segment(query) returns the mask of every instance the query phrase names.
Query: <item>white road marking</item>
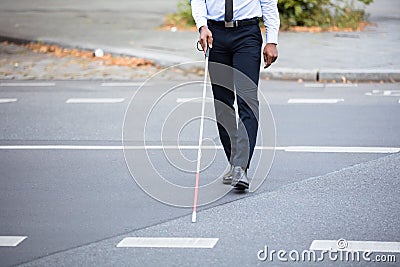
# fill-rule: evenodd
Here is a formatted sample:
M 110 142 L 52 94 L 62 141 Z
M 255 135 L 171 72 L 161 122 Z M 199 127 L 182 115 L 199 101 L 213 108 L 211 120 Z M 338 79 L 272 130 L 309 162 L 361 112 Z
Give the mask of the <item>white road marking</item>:
M 325 86 L 325 84 L 321 83 L 306 83 L 305 82 L 304 87 L 309 88 L 324 88 Z
M 198 103 L 202 103 L 202 98 L 177 98 L 176 101 L 178 103 L 193 102 Z M 213 99 L 209 98 L 206 98 L 205 101 L 207 103 L 213 103 Z
M 326 88 L 324 87 L 330 88 L 328 87 L 335 88 L 343 88 L 358 87 L 358 84 L 351 84 L 345 83 L 347 84 L 342 83 L 338 83 L 334 84 L 335 83 L 330 84 L 318 83 L 306 83 L 305 82 L 304 87 L 309 88 Z
M 400 148 L 398 147 L 345 147 L 325 146 L 289 146 L 284 149 L 287 152 L 298 152 L 321 153 L 388 153 L 386 154 L 396 153 L 400 152 Z
M 381 97 L 383 96 L 396 97 L 400 96 L 400 90 L 372 90 L 372 92 L 368 92 L 364 94 L 368 96 L 377 96 Z
M 400 98 L 398 102 L 400 105 Z
M 381 252 L 396 253 L 400 253 L 400 242 L 389 242 L 367 241 L 347 241 L 347 247 L 343 248 L 338 248 L 338 240 L 314 240 L 310 246 L 310 250 L 333 250 L 356 251 L 362 251 Z
M 71 98 L 66 101 L 67 104 L 101 104 L 120 103 L 122 102 L 126 99 L 122 98 Z
M 310 99 L 298 98 L 296 99 L 289 99 L 288 102 L 290 104 L 335 104 L 340 102 L 344 102 L 344 99 Z
M 95 145 L 0 145 L 0 150 L 120 150 L 124 149 L 137 150 L 144 150 L 142 149 L 151 150 L 160 150 L 164 149 L 168 150 L 172 149 L 191 150 L 197 150 L 198 146 L 194 145 L 176 146 L 170 146 L 166 145 L 164 146 L 160 145 L 138 146 L 121 146 L 115 145 L 117 146 Z M 202 146 L 202 149 L 223 149 L 223 146 Z M 273 149 L 271 148 L 257 147 L 255 149 Z
M 129 237 L 125 238 L 117 244 L 118 248 L 124 247 L 145 248 L 194 248 L 209 249 L 214 248 L 219 239 L 217 238 L 158 238 L 152 237 L 154 238 L 138 237 Z
M 345 88 L 358 87 L 358 84 L 346 83 L 334 83 L 330 84 L 326 84 L 326 87 L 337 88 Z
M 0 247 L 14 247 L 18 246 L 21 242 L 27 238 L 27 236 L 0 236 Z
M 100 84 L 102 85 L 100 86 L 107 87 L 138 87 L 144 85 L 144 82 L 105 82 Z M 146 85 L 148 85 L 147 82 Z
M 10 103 L 18 101 L 17 100 L 17 98 L 0 98 L 0 104 L 6 103 Z
M 92 145 L 0 145 L 0 150 L 119 150 L 123 149 L 123 146 L 104 146 L 100 145 L 96 146 Z M 140 149 L 143 149 L 143 145 L 142 148 Z
M 142 146 L 140 145 L 136 146 L 108 145 L 110 146 L 104 145 L 0 145 L 0 150 L 124 150 L 122 149 L 130 150 L 164 150 L 180 149 L 183 150 L 194 150 L 198 149 L 198 145 L 184 145 L 180 146 L 170 145 L 154 145 Z M 256 146 L 255 150 L 273 150 L 289 152 L 308 153 L 371 153 L 373 154 L 378 153 L 391 154 L 400 152 L 400 147 L 345 147 L 323 146 L 294 146 L 280 147 Z M 202 146 L 202 150 L 214 150 L 212 149 L 222 150 L 223 146 Z
M 389 95 L 392 96 L 400 96 L 400 90 L 390 90 L 389 93 L 390 91 Z
M 37 82 L 23 82 L 13 83 L 9 83 L 3 82 L 5 83 L 0 83 L 0 87 L 51 87 L 57 85 L 54 83 L 43 83 Z

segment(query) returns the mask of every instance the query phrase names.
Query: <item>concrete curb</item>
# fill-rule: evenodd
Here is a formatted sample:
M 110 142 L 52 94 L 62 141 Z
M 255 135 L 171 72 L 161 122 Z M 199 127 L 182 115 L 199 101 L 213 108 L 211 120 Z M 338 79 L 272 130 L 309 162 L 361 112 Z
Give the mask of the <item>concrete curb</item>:
M 260 78 L 263 79 L 288 80 L 321 81 L 352 81 L 364 82 L 373 81 L 379 81 L 400 82 L 400 70 L 394 69 L 351 69 L 347 70 L 339 69 L 309 69 L 274 68 L 273 65 L 270 69 L 261 69 Z M 160 53 L 153 51 L 120 47 L 115 47 L 75 42 L 67 42 L 64 40 L 59 40 L 41 39 L 40 41 L 47 44 L 52 44 L 68 48 L 76 48 L 86 50 L 94 50 L 100 47 L 106 52 L 115 55 L 129 56 L 143 58 L 153 61 L 154 63 L 163 67 L 170 67 L 182 63 L 196 61 L 191 58 L 183 57 L 168 53 Z M 4 36 L 0 36 L 0 41 L 6 41 L 18 44 L 25 44 L 38 41 L 34 40 Z M 190 71 L 183 65 L 178 67 L 185 71 Z M 198 63 L 195 68 L 201 68 L 203 64 Z
M 333 70 L 319 70 L 319 81 L 329 81 L 333 80 L 340 81 L 346 80 L 355 81 L 389 81 L 391 82 L 400 81 L 400 70 L 390 69 L 364 69 L 342 70 L 337 70 L 331 69 Z
M 0 42 L 6 41 L 18 44 L 27 44 L 33 42 L 39 42 L 50 45 L 55 45 L 66 48 L 75 48 L 83 50 L 93 50 L 100 48 L 105 52 L 114 55 L 130 56 L 135 57 L 147 59 L 152 61 L 156 64 L 162 66 L 167 67 L 178 64 L 184 62 L 193 61 L 192 59 L 184 57 L 178 56 L 168 53 L 160 53 L 152 51 L 143 50 L 120 47 L 109 46 L 87 43 L 83 43 L 74 41 L 64 40 L 56 40 L 52 39 L 40 38 L 36 40 L 29 39 L 4 36 L 0 36 Z
M 346 70 L 338 69 L 330 69 L 323 70 L 314 69 L 312 70 L 300 69 L 276 68 L 270 67 L 272 69 L 262 70 L 260 76 L 264 79 L 293 80 L 300 80 L 313 81 L 328 82 L 333 80 L 338 81 L 359 81 L 363 82 L 372 81 L 381 81 L 396 82 L 400 81 L 400 70 L 392 69 L 350 69 Z
M 278 68 L 272 66 L 268 69 L 262 69 L 260 74 L 260 78 L 265 79 L 289 80 L 298 80 L 300 79 L 310 81 L 317 81 L 318 74 L 318 70 L 314 69 L 315 70 L 300 69 Z

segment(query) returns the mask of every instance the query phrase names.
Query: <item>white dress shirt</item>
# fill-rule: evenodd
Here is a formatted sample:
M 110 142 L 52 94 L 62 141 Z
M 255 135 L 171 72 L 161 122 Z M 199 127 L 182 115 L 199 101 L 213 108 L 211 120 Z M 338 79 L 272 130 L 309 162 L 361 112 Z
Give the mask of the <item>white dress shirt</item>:
M 266 30 L 266 39 L 267 43 L 278 43 L 278 35 L 280 23 L 279 14 L 277 6 L 278 0 L 233 0 L 233 20 L 243 20 L 262 16 Z M 207 25 L 207 20 L 224 21 L 225 5 L 225 0 L 191 0 L 192 14 L 198 29 L 203 26 Z

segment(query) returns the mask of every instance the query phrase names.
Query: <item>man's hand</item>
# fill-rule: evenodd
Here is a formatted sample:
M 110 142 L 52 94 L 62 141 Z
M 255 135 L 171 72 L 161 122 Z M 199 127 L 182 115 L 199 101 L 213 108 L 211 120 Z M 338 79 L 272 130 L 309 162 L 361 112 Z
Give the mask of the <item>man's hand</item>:
M 200 35 L 199 42 L 202 47 L 205 54 L 207 49 L 207 43 L 209 48 L 212 48 L 212 44 L 213 40 L 212 33 L 208 28 L 207 26 L 202 26 L 200 29 Z
M 268 43 L 264 48 L 263 52 L 265 65 L 264 68 L 265 69 L 267 68 L 273 63 L 277 60 L 278 56 L 278 51 L 275 43 Z

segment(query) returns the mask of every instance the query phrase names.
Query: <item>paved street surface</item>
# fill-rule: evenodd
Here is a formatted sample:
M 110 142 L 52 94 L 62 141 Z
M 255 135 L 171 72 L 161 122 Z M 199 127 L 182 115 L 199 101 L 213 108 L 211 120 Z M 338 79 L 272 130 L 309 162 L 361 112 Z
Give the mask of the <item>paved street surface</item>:
M 245 194 L 230 190 L 219 181 L 227 165 L 215 126 L 212 102 L 208 99 L 205 105 L 206 114 L 199 186 L 198 204 L 205 204 L 208 194 L 219 193 L 217 200 L 198 207 L 196 223 L 192 223 L 192 204 L 195 198 L 196 164 L 201 110 L 203 54 L 194 49 L 199 34 L 194 31 L 162 31 L 158 29 L 167 13 L 174 12 L 178 1 L 106 0 L 91 2 L 74 0 L 64 1 L 21 1 L 2 0 L 0 6 L 0 40 L 18 39 L 59 44 L 63 47 L 93 49 L 99 48 L 116 55 L 128 55 L 153 60 L 156 64 L 145 67 L 108 65 L 104 61 L 72 56 L 56 57 L 50 53 L 40 54 L 15 44 L 0 42 L 0 266 L 315 266 L 398 266 L 400 259 L 400 171 L 400 121 L 399 0 L 377 0 L 368 8 L 372 24 L 364 32 L 280 33 L 279 61 L 261 74 L 260 99 L 265 96 L 268 103 L 261 101 L 261 129 L 249 175 L 256 182 L 267 178 L 256 191 Z M 170 199 L 189 199 L 188 208 L 165 204 Z M 151 195 L 141 190 L 158 179 L 163 185 L 157 185 Z M 163 67 L 194 60 L 199 62 L 161 71 Z M 165 188 L 172 184 L 183 191 L 176 193 Z M 186 66 L 202 68 L 191 73 Z M 213 190 L 203 190 L 213 184 Z M 207 97 L 212 97 L 208 86 Z M 164 193 L 162 198 L 153 193 Z
M 122 147 L 122 130 L 124 115 L 132 96 L 139 90 L 142 80 L 109 83 L 97 81 L 0 81 L 0 106 L 1 121 L 0 164 L 0 236 L 21 236 L 27 238 L 15 246 L 0 247 L 0 266 L 11 266 L 26 263 L 22 266 L 211 266 L 248 266 L 270 264 L 257 259 L 257 253 L 267 245 L 272 250 L 309 250 L 312 240 L 334 240 L 399 242 L 399 188 L 400 141 L 398 137 L 400 130 L 400 84 L 325 84 L 261 81 L 261 92 L 266 95 L 275 119 L 277 149 L 272 168 L 265 182 L 256 192 L 248 194 L 229 193 L 217 202 L 200 208 L 197 224 L 191 223 L 191 210 L 166 205 L 155 200 L 143 192 L 131 177 L 125 162 Z M 128 237 L 172 237 L 217 238 L 214 248 L 117 248 L 117 243 Z M 168 78 L 145 84 L 146 99 L 189 80 L 177 76 L 175 80 Z M 175 169 L 170 175 L 174 182 L 193 185 L 195 176 Z M 163 172 L 168 164 L 162 151 L 150 152 L 155 168 Z M 171 110 L 178 104 L 177 99 L 168 98 L 157 103 L 160 109 Z M 190 127 L 184 138 L 187 144 L 196 145 L 197 127 Z M 187 89 L 182 97 L 192 98 L 201 97 L 201 87 L 194 86 Z M 212 167 L 222 171 L 227 165 L 219 149 Z M 206 125 L 205 137 L 217 140 L 215 129 L 211 123 Z M 158 140 L 158 133 L 149 133 L 147 142 Z M 325 259 L 322 264 L 333 265 L 332 261 Z M 382 253 L 396 256 L 399 262 L 399 253 Z M 165 114 L 158 117 L 161 125 Z M 274 265 L 282 264 L 275 257 Z M 311 263 L 291 263 L 307 266 Z

